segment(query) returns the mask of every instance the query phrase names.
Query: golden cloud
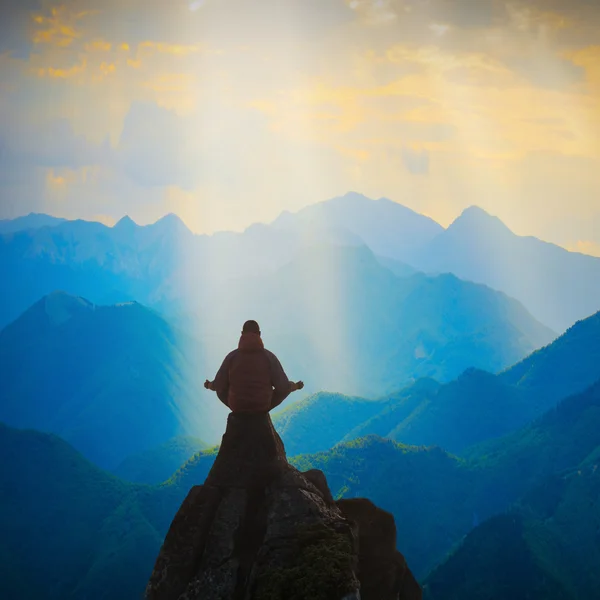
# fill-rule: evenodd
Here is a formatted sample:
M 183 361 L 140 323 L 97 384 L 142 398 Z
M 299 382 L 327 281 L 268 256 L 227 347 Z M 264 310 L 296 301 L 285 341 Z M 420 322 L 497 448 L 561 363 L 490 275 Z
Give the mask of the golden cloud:
M 300 88 L 255 100 L 251 105 L 271 117 L 274 130 L 300 140 L 309 137 L 336 149 L 346 157 L 362 161 L 375 158 L 375 153 L 363 149 L 406 146 L 416 142 L 429 150 L 456 152 L 498 165 L 519 159 L 531 152 L 556 152 L 566 156 L 600 156 L 600 144 L 592 133 L 595 124 L 600 124 L 599 98 L 580 93 L 576 86 L 557 89 L 538 87 L 517 74 L 500 60 L 486 53 L 466 52 L 446 52 L 438 47 L 395 44 L 382 53 L 368 52 L 363 56 L 362 68 L 379 69 L 384 62 L 402 68 L 407 64 L 415 64 L 420 68 L 386 84 L 366 86 L 346 85 L 333 86 L 323 78 L 309 80 Z M 589 81 L 600 81 L 600 46 L 576 52 L 571 60 L 587 69 Z M 358 153 L 342 152 L 344 148 L 362 148 Z
M 89 52 L 93 52 L 97 51 L 104 52 L 110 52 L 112 45 L 111 43 L 103 40 L 95 40 L 90 42 L 85 45 L 85 50 Z
M 46 176 L 46 182 L 48 186 L 53 188 L 66 186 L 67 182 L 67 178 L 65 176 L 56 174 L 56 172 L 52 169 L 48 169 Z
M 36 26 L 33 31 L 32 40 L 35 44 L 47 44 L 60 47 L 68 47 L 76 40 L 82 37 L 82 33 L 77 29 L 77 24 L 80 20 L 96 11 L 87 11 L 77 12 L 69 11 L 67 7 L 63 6 L 52 7 L 49 14 L 45 15 L 40 13 L 32 15 L 32 19 Z
M 104 76 L 106 76 L 110 74 L 115 72 L 116 68 L 115 64 L 113 63 L 102 62 L 100 66 L 100 70 Z
M 589 84 L 599 90 L 600 90 L 600 44 L 583 48 L 567 53 L 566 56 L 575 64 L 583 68 L 586 73 L 586 78 Z
M 50 67 L 44 68 L 44 67 L 36 69 L 36 74 L 41 77 L 47 77 L 61 79 L 69 79 L 77 76 L 81 74 L 86 70 L 87 62 L 87 58 L 83 57 L 81 62 L 69 68 L 58 68 Z
M 428 46 L 412 47 L 397 45 L 387 49 L 386 56 L 391 63 L 400 63 L 413 62 L 443 72 L 464 68 L 465 69 L 490 72 L 497 76 L 503 76 L 510 75 L 510 71 L 504 64 L 488 55 L 480 53 L 469 53 L 455 54 L 444 51 L 436 46 Z
M 190 54 L 199 52 L 202 50 L 202 46 L 198 44 L 191 45 L 175 44 L 164 43 L 162 42 L 145 41 L 138 45 L 138 50 L 150 49 L 162 53 L 177 56 L 186 56 Z

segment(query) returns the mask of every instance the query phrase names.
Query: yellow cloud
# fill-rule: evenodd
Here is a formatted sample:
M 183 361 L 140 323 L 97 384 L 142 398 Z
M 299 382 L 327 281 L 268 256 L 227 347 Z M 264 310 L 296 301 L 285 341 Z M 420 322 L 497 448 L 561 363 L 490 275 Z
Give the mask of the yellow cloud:
M 53 188 L 57 188 L 64 187 L 67 183 L 67 178 L 61 175 L 56 174 L 53 169 L 48 169 L 46 176 L 46 182 L 49 187 Z
M 85 11 L 77 13 L 70 11 L 64 6 L 50 8 L 50 14 L 46 15 L 40 13 L 32 15 L 32 21 L 40 27 L 34 29 L 32 39 L 35 44 L 47 44 L 62 47 L 67 47 L 71 45 L 73 41 L 80 38 L 82 34 L 77 28 L 77 23 L 86 16 L 92 14 L 92 11 Z
M 141 60 L 140 59 L 136 60 L 129 58 L 127 60 L 127 65 L 133 68 L 140 68 L 141 64 Z
M 598 91 L 600 91 L 600 44 L 579 49 L 566 54 L 566 55 L 574 64 L 583 68 L 586 73 L 586 79 L 589 85 Z
M 178 56 L 186 56 L 190 54 L 199 52 L 202 48 L 202 46 L 198 44 L 191 45 L 173 44 L 158 42 L 146 41 L 139 44 L 138 49 L 150 49 L 162 53 Z
M 128 43 L 122 43 L 120 46 L 121 49 L 125 51 L 129 51 L 130 49 L 130 47 Z
M 87 59 L 84 57 L 80 63 L 66 69 L 62 68 L 46 67 L 38 68 L 36 71 L 37 75 L 41 77 L 46 77 L 61 79 L 69 79 L 81 74 L 85 71 L 87 64 Z
M 94 40 L 94 41 L 87 43 L 85 46 L 86 51 L 91 52 L 97 51 L 104 52 L 109 52 L 112 47 L 112 43 L 102 40 Z
M 497 75 L 505 75 L 511 72 L 501 62 L 489 56 L 479 53 L 472 53 L 454 54 L 443 51 L 438 46 L 426 46 L 414 47 L 395 45 L 387 50 L 386 57 L 392 63 L 400 63 L 413 62 L 445 72 L 454 69 L 465 68 L 491 72 Z
M 100 66 L 100 70 L 105 76 L 115 72 L 116 68 L 115 64 L 114 63 L 110 63 L 102 62 Z
M 539 87 L 524 79 L 495 57 L 481 52 L 446 52 L 436 46 L 408 46 L 395 44 L 382 53 L 370 52 L 362 56 L 361 69 L 362 80 L 374 82 L 374 86 L 333 85 L 323 77 L 308 80 L 296 89 L 279 91 L 277 96 L 264 96 L 251 105 L 271 117 L 274 130 L 298 140 L 311 138 L 337 149 L 359 147 L 370 151 L 368 155 L 372 160 L 379 160 L 373 148 L 397 148 L 417 141 L 430 150 L 456 152 L 500 166 L 521 158 L 532 152 L 547 152 L 570 156 L 600 157 L 600 142 L 594 132 L 600 130 L 600 99 L 597 93 L 589 94 L 574 85 L 560 89 Z M 593 47 L 574 54 L 573 61 L 587 69 L 589 82 L 600 81 L 600 47 Z M 417 64 L 420 68 L 383 85 L 377 85 L 377 72 L 384 65 L 397 65 L 400 70 L 408 64 Z M 373 77 L 364 77 L 365 68 L 371 66 Z

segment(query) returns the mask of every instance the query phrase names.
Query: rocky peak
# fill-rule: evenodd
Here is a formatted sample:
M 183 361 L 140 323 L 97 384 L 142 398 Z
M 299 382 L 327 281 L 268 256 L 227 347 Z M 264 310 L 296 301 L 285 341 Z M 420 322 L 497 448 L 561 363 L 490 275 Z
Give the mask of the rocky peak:
M 41 301 L 43 305 L 45 314 L 49 322 L 53 325 L 59 325 L 67 321 L 78 313 L 95 310 L 93 304 L 82 298 L 74 296 L 62 291 L 54 291 L 44 297 Z
M 174 518 L 157 560 L 146 591 L 146 600 L 370 600 L 416 600 L 421 598 L 421 591 L 401 555 L 395 548 L 395 524 L 392 516 L 363 498 L 334 502 L 323 473 L 315 470 L 302 473 L 288 463 L 282 441 L 274 429 L 269 414 L 232 414 L 229 418 L 218 456 L 204 484 L 193 487 Z
M 123 231 L 130 232 L 134 231 L 137 227 L 137 225 L 129 215 L 124 215 L 113 227 L 113 229 Z

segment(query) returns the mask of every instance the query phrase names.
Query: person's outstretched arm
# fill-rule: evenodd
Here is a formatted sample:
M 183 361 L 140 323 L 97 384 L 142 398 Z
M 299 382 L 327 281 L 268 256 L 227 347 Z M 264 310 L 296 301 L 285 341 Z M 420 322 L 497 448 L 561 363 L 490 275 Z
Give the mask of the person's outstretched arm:
M 271 404 L 269 410 L 271 410 L 281 404 L 290 393 L 297 390 L 302 389 L 304 386 L 303 381 L 293 382 L 289 380 L 280 362 L 274 354 L 269 354 L 271 366 L 272 385 L 274 389 Z
M 226 356 L 213 381 L 206 380 L 204 384 L 205 388 L 216 392 L 218 397 L 222 403 L 228 406 L 227 402 L 229 387 L 229 368 L 232 354 L 233 352 Z

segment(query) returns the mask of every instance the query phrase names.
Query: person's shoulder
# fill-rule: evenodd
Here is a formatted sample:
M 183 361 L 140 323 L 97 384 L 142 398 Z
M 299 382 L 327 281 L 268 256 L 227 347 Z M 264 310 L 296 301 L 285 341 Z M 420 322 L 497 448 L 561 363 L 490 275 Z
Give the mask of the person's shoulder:
M 228 353 L 225 358 L 225 360 L 228 360 L 235 356 L 239 351 L 240 350 L 236 348 Z
M 265 348 L 264 351 L 270 360 L 278 361 L 279 360 L 275 354 L 271 351 Z

